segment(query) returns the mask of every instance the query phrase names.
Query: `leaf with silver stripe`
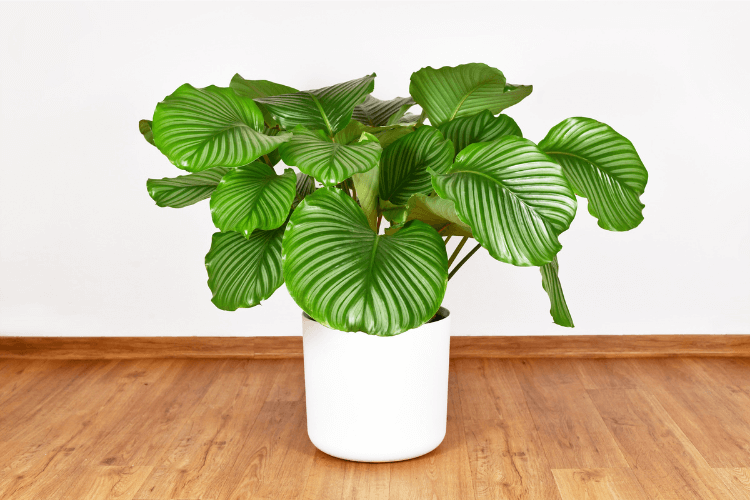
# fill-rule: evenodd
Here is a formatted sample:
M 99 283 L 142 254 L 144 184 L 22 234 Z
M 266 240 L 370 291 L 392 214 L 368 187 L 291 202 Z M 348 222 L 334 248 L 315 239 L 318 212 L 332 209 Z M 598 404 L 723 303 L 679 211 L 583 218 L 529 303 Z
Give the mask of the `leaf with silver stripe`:
M 240 74 L 235 74 L 230 83 L 230 87 L 239 95 L 253 99 L 298 92 L 297 89 L 265 80 L 246 80 Z M 262 105 L 258 105 L 263 114 L 265 123 L 270 127 L 274 127 L 279 124 L 272 118 L 271 113 Z
M 296 193 L 294 201 L 295 206 L 300 202 L 308 195 L 313 193 L 316 189 L 315 182 L 314 178 L 302 172 L 298 172 L 296 175 Z
M 283 284 L 282 261 L 282 243 L 285 227 L 283 226 L 272 231 L 256 230 L 247 239 L 237 232 L 218 232 L 213 234 L 211 247 L 205 258 L 205 264 L 209 277 L 208 284 L 213 294 L 212 302 L 220 309 L 229 311 L 256 306 L 269 297 Z
M 373 137 L 364 139 L 359 142 L 347 145 L 331 142 L 321 130 L 310 131 L 298 125 L 293 131 L 293 139 L 280 147 L 281 157 L 285 164 L 298 167 L 301 171 L 311 176 L 325 185 L 335 185 L 357 173 L 364 172 L 371 169 L 378 163 L 382 150 L 377 140 Z
M 605 229 L 615 231 L 626 231 L 637 227 L 643 219 L 642 211 L 644 206 L 639 197 L 644 193 L 648 178 L 648 174 L 638 154 L 630 141 L 605 124 L 589 118 L 576 117 L 567 119 L 552 128 L 544 139 L 539 143 L 539 147 L 561 165 L 566 176 L 572 185 L 576 193 L 588 199 L 588 210 L 598 221 L 599 226 Z
M 217 166 L 226 167 L 237 167 L 247 164 L 272 151 L 290 138 L 289 134 L 267 135 L 263 133 L 264 127 L 262 113 L 251 99 L 239 96 L 232 89 L 210 86 L 199 90 L 186 83 L 157 105 L 153 122 L 153 135 L 156 146 L 179 168 L 192 172 L 197 172 Z
M 354 108 L 352 116 L 353 119 L 365 125 L 373 127 L 395 124 L 406 112 L 411 107 L 415 104 L 414 100 L 410 97 L 397 97 L 387 101 L 378 99 L 369 94 L 364 102 Z
M 453 147 L 450 141 L 445 140 L 438 129 L 430 126 L 422 126 L 415 131 L 399 139 L 386 148 L 383 152 L 380 163 L 380 199 L 389 201 L 395 205 L 404 205 L 413 194 L 428 194 L 432 192 L 431 177 L 427 169 L 442 173 L 448 170 L 451 164 L 453 156 Z
M 395 335 L 419 326 L 432 318 L 441 305 L 447 284 L 447 256 L 442 238 L 429 226 L 419 221 L 410 222 L 394 235 L 378 235 L 371 229 L 361 208 L 342 191 L 334 188 L 323 188 L 308 196 L 293 213 L 287 227 L 283 242 L 284 276 L 290 295 L 304 311 L 321 324 L 342 331 L 363 331 L 370 334 L 385 336 Z
M 147 142 L 155 146 L 153 138 L 152 127 L 152 121 L 143 119 L 139 121 L 139 130 L 142 135 Z
M 375 74 L 362 78 L 315 90 L 259 98 L 255 101 L 266 108 L 277 122 L 287 129 L 291 129 L 298 125 L 315 130 L 319 129 L 325 130 L 328 136 L 332 137 L 349 123 L 354 107 L 363 102 L 367 95 L 373 91 Z
M 575 215 L 576 199 L 559 165 L 543 153 L 531 141 L 513 136 L 506 136 L 492 142 L 472 144 L 460 152 L 455 162 L 446 175 L 433 174 L 433 186 L 440 197 L 453 201 L 459 218 L 471 227 L 474 237 L 495 259 L 519 266 L 541 266 L 551 261 L 562 247 L 557 236 L 568 228 Z
M 467 117 L 457 118 L 438 127 L 444 137 L 453 143 L 455 156 L 467 146 L 474 143 L 492 141 L 508 135 L 523 137 L 521 130 L 513 119 L 506 115 L 493 116 L 490 111 L 485 110 L 478 114 Z
M 270 230 L 281 226 L 286 220 L 296 193 L 296 176 L 293 170 L 288 168 L 279 176 L 271 167 L 261 162 L 254 162 L 248 165 L 234 169 L 225 175 L 211 196 L 210 206 L 213 221 L 216 227 L 223 231 L 236 231 L 248 237 L 257 229 Z
M 542 278 L 542 285 L 549 297 L 551 306 L 550 313 L 553 318 L 554 323 L 566 327 L 574 327 L 573 321 L 564 297 L 560 281 L 558 276 L 559 268 L 557 256 L 555 256 L 551 262 L 540 267 Z
M 148 193 L 158 206 L 165 207 L 180 208 L 194 204 L 204 199 L 209 198 L 223 177 L 230 169 L 219 167 L 215 167 L 204 171 L 174 178 L 148 179 L 147 184 Z
M 504 74 L 499 70 L 480 63 L 471 63 L 452 67 L 444 67 L 437 69 L 430 67 L 423 68 L 411 75 L 410 94 L 414 99 L 426 112 L 431 124 L 437 126 L 459 117 L 474 115 L 484 110 L 488 110 L 494 115 L 517 103 L 531 93 L 532 86 L 507 85 Z

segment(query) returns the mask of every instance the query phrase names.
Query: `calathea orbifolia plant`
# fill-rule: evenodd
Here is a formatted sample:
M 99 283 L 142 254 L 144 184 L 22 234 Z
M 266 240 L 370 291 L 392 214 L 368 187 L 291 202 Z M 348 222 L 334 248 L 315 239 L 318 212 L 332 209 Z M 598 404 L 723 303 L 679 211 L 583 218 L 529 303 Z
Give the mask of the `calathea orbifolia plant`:
M 467 64 L 456 67 L 424 68 L 411 75 L 410 96 L 385 101 L 372 97 L 375 74 L 317 90 L 304 91 L 263 80 L 247 80 L 236 74 L 227 88 L 182 86 L 157 105 L 152 121 L 140 121 L 142 135 L 188 175 L 147 182 L 148 192 L 158 205 L 180 208 L 210 197 L 211 216 L 217 228 L 205 261 L 215 305 L 226 310 L 256 306 L 284 283 L 301 308 L 319 322 L 336 329 L 388 336 L 398 334 L 429 321 L 441 305 L 449 278 L 482 246 L 495 259 L 515 266 L 540 266 L 543 286 L 549 295 L 553 320 L 562 326 L 573 326 L 558 278 L 559 235 L 568 228 L 576 212 L 576 195 L 587 198 L 589 210 L 604 230 L 625 231 L 640 225 L 644 205 L 640 201 L 648 175 L 631 142 L 606 125 L 589 118 L 569 118 L 554 126 L 538 145 L 524 138 L 514 119 L 500 112 L 530 95 L 532 86 L 508 84 L 501 71 L 482 64 Z M 478 243 L 456 263 L 468 238 Z M 445 247 L 452 238 L 461 239 L 449 257 Z M 419 115 L 407 111 L 417 103 L 423 109 Z M 299 170 L 275 167 L 280 161 Z M 390 227 L 380 228 L 383 218 Z

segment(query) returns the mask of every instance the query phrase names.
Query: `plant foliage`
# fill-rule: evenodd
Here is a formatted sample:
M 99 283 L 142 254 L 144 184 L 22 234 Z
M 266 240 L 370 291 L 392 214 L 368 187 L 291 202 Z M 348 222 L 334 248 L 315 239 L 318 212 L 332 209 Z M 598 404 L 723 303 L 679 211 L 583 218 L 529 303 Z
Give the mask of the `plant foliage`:
M 518 123 L 502 112 L 531 94 L 532 86 L 508 84 L 501 70 L 475 62 L 455 67 L 422 68 L 411 76 L 408 96 L 382 100 L 373 96 L 375 74 L 318 89 L 305 91 L 266 80 L 246 80 L 237 73 L 227 87 L 183 85 L 157 105 L 152 119 L 138 122 L 141 135 L 188 175 L 146 181 L 149 194 L 158 206 L 181 208 L 209 198 L 212 219 L 219 232 L 214 234 L 205 262 L 214 304 L 225 311 L 257 306 L 285 282 L 292 297 L 303 310 L 320 323 L 339 330 L 386 336 L 396 335 L 431 320 L 441 305 L 449 279 L 482 247 L 496 260 L 518 266 L 539 266 L 554 323 L 572 328 L 573 324 L 559 277 L 558 254 L 563 247 L 559 236 L 569 228 L 577 209 L 576 195 L 588 198 L 588 209 L 603 229 L 626 232 L 643 222 L 642 196 L 649 176 L 632 143 L 609 126 L 589 118 L 571 117 L 554 126 L 538 144 L 524 138 Z M 462 258 L 458 258 L 470 237 L 478 243 Z M 447 246 L 453 237 L 460 238 L 448 258 Z

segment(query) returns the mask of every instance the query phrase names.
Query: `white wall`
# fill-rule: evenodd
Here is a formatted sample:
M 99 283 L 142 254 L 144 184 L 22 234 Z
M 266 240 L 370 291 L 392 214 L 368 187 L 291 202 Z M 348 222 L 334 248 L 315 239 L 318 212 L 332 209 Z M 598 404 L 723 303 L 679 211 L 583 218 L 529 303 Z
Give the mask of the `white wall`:
M 455 335 L 750 333 L 750 162 L 748 152 L 750 129 L 748 4 L 563 3 L 483 4 L 426 2 L 414 4 L 135 4 L 0 4 L 0 335 L 142 336 L 171 335 L 298 335 L 300 311 L 283 288 L 261 307 L 229 313 L 212 306 L 203 262 L 213 231 L 207 201 L 181 210 L 157 208 L 146 193 L 145 180 L 182 174 L 140 137 L 137 120 L 150 117 L 156 103 L 183 83 L 227 85 L 235 71 L 250 79 L 268 79 L 300 88 L 315 88 L 377 72 L 375 97 L 407 96 L 410 73 L 422 67 L 480 61 L 502 69 L 511 83 L 534 84 L 534 94 L 509 111 L 530 139 L 539 141 L 550 127 L 569 116 L 589 116 L 605 122 L 633 141 L 651 174 L 645 196 L 645 222 L 629 234 L 601 231 L 581 200 L 576 221 L 562 237 L 561 278 L 577 328 L 572 330 L 552 325 L 538 270 L 497 263 L 483 250 L 451 281 L 445 303 L 453 311 Z

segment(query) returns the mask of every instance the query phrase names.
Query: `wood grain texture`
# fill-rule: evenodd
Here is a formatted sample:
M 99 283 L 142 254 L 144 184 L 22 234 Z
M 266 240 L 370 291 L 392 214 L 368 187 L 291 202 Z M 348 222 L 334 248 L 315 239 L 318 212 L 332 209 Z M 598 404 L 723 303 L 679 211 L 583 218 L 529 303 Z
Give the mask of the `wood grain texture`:
M 488 499 L 497 500 L 511 498 L 524 500 L 537 498 L 560 499 L 536 428 L 511 363 L 505 359 L 477 359 L 454 360 L 459 385 L 463 421 L 469 459 L 477 500 Z
M 341 461 L 316 450 L 307 437 L 302 359 L 179 359 L 56 360 L 0 359 L 0 497 L 4 500 L 147 500 L 334 499 L 338 500 L 435 499 L 495 499 L 750 500 L 750 449 L 747 445 L 749 363 L 739 358 L 585 359 L 529 359 L 463 358 L 450 361 L 448 428 L 445 440 L 434 452 L 413 460 L 389 464 L 369 464 Z
M 557 469 L 552 471 L 563 500 L 582 500 L 586 499 L 607 500 L 650 500 L 649 496 L 645 493 L 630 469 L 624 468 L 615 468 L 611 469 Z
M 556 469 L 606 468 L 627 467 L 627 463 L 578 377 L 575 369 L 569 360 L 551 360 L 535 359 L 514 361 L 513 365 L 533 418 L 541 437 L 551 468 Z
M 451 340 L 451 357 L 455 359 L 466 358 L 626 358 L 691 356 L 714 357 L 750 357 L 750 335 L 678 335 L 574 336 L 454 336 Z M 0 337 L 0 358 L 15 359 L 137 359 L 150 358 L 253 359 L 302 358 L 302 339 L 298 336 L 270 337 L 9 337 Z

